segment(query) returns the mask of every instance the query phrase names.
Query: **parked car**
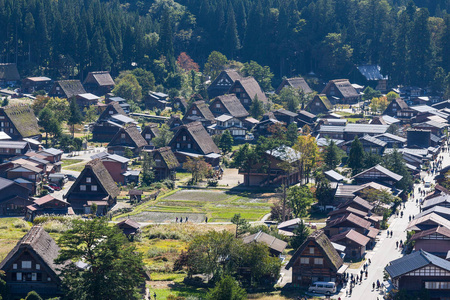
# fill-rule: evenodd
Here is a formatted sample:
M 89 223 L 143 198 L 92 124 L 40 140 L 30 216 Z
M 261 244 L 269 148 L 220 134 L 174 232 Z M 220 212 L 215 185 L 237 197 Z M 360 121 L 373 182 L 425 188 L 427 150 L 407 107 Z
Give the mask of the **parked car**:
M 309 287 L 308 291 L 310 292 L 322 294 L 328 294 L 326 295 L 334 294 L 336 291 L 336 286 L 334 282 L 315 282 Z
M 47 185 L 45 185 L 42 187 L 50 193 L 53 193 L 55 190 L 51 187 Z
M 62 188 L 55 184 L 49 184 L 48 186 L 57 191 L 60 191 L 61 189 Z
M 431 182 L 430 181 L 426 181 L 424 185 L 425 188 L 430 188 L 431 186 Z
M 71 174 L 66 174 L 68 180 L 70 181 L 74 181 L 78 178 L 77 177 Z

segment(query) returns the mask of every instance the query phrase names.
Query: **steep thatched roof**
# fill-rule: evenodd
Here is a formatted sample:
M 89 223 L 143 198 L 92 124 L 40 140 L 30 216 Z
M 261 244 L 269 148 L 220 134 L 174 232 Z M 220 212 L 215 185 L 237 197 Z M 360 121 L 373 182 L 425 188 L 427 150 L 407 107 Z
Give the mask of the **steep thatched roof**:
M 182 132 L 186 131 L 193 139 L 197 144 L 201 150 L 202 154 L 216 153 L 220 153 L 219 149 L 214 142 L 211 137 L 200 122 L 196 121 L 197 122 L 192 122 L 188 124 L 180 126 L 169 144 L 176 143 L 176 139 Z
M 49 268 L 53 274 L 54 279 L 57 279 L 57 276 L 60 272 L 56 269 L 62 266 L 54 264 L 54 260 L 58 257 L 60 249 L 52 237 L 40 226 L 33 226 L 30 230 L 16 245 L 8 254 L 4 260 L 0 264 L 0 269 L 7 269 L 11 263 L 15 262 L 14 258 L 16 258 L 25 250 L 37 259 L 41 259 Z
M 177 159 L 172 151 L 170 147 L 163 147 L 156 150 L 154 151 L 159 153 L 164 161 L 168 169 L 175 169 L 179 167 L 180 165 Z
M 227 110 L 230 115 L 237 118 L 245 117 L 249 116 L 249 114 L 245 108 L 236 96 L 237 95 L 231 94 L 226 94 L 228 95 L 224 95 L 216 97 L 216 100 L 220 101 L 222 104 Z M 215 101 L 211 102 L 214 103 Z
M 203 116 L 203 118 L 210 121 L 214 121 L 214 116 L 209 108 L 209 106 L 202 100 L 201 100 L 193 103 L 192 106 L 195 106 L 198 110 L 199 111 L 201 116 Z M 183 119 L 185 119 L 184 117 Z M 187 115 L 186 116 L 187 118 Z
M 17 66 L 15 63 L 0 63 L 0 80 L 11 81 L 16 81 L 20 80 L 20 76 L 18 71 Z
M 261 101 L 265 103 L 267 102 L 267 98 L 265 94 L 256 80 L 252 77 L 248 77 L 238 80 L 236 80 L 234 84 L 230 89 L 231 90 L 236 84 L 240 84 L 251 99 L 253 101 L 255 97 L 256 96 L 257 96 L 259 101 Z
M 102 113 L 99 117 L 98 120 L 106 120 L 110 119 L 112 115 L 119 114 L 126 116 L 128 116 L 127 115 L 118 102 L 114 102 L 114 101 L 110 103 L 109 103 L 105 110 Z M 112 110 L 114 112 L 111 114 L 108 112 Z
M 334 271 L 337 271 L 343 265 L 343 261 L 341 257 L 337 252 L 331 243 L 331 242 L 321 229 L 312 233 L 307 239 L 296 251 L 287 265 L 286 268 L 287 269 L 294 265 L 295 262 L 299 257 L 307 246 L 311 241 L 315 244 L 324 255 L 325 259 L 329 261 Z
M 352 86 L 348 79 L 338 79 L 334 80 L 330 80 L 327 85 L 324 89 L 324 91 L 327 90 L 330 85 L 334 85 L 339 91 L 344 98 L 354 97 L 358 97 L 359 95 L 355 88 Z
M 59 85 L 65 94 L 67 98 L 70 98 L 77 95 L 81 94 L 85 94 L 86 92 L 82 84 L 79 80 L 59 80 L 61 81 L 56 81 L 55 84 Z
M 84 82 L 84 84 L 89 83 L 95 83 L 99 86 L 114 86 L 115 84 L 113 79 L 108 71 L 97 71 L 95 72 L 89 72 Z
M 138 130 L 136 125 L 134 124 L 129 124 L 124 127 L 125 128 L 120 128 L 119 130 L 112 139 L 109 145 L 108 146 L 120 144 L 121 134 L 125 133 L 125 134 L 129 136 L 133 143 L 134 143 L 135 147 L 140 148 L 145 146 L 149 144 L 147 142 Z
M 40 134 L 36 116 L 34 114 L 33 110 L 29 106 L 25 105 L 12 105 L 10 106 L 2 107 L 0 110 L 3 110 L 19 133 L 23 138 L 35 136 Z
M 277 89 L 276 92 L 278 95 L 285 86 L 289 86 L 296 89 L 300 89 L 306 94 L 312 93 L 313 92 L 304 78 L 300 77 L 296 77 L 292 78 L 285 78 Z

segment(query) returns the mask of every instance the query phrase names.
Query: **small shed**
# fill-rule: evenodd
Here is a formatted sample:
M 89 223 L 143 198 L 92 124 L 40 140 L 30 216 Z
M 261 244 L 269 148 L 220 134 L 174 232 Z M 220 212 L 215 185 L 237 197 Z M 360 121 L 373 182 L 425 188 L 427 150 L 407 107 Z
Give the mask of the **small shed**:
M 142 190 L 132 189 L 130 190 L 129 191 L 130 201 L 135 202 L 133 201 L 140 202 L 142 198 L 143 192 Z

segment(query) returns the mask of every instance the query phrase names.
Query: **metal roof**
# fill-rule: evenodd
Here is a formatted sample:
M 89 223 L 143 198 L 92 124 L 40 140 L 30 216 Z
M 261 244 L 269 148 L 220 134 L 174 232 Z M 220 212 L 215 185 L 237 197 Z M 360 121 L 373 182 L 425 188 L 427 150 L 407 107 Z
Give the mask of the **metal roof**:
M 0 148 L 17 149 L 21 149 L 25 148 L 28 143 L 27 142 L 19 141 L 4 141 L 0 140 Z
M 369 81 L 386 80 L 388 79 L 388 77 L 381 74 L 381 67 L 377 65 L 362 65 L 357 67 L 357 68 L 362 75 Z
M 391 277 L 391 278 L 395 278 L 426 266 L 431 264 L 445 270 L 450 272 L 450 262 L 444 259 L 440 258 L 425 251 L 421 250 L 413 253 L 400 258 L 395 260 L 390 263 L 390 265 L 385 268 Z
M 416 106 L 410 106 L 410 109 L 414 110 L 418 112 L 426 112 L 433 111 L 437 110 L 437 109 L 427 105 L 420 105 Z
M 341 181 L 345 179 L 345 177 L 333 170 L 329 170 L 329 171 L 324 172 L 325 175 L 329 177 L 330 177 L 336 181 Z

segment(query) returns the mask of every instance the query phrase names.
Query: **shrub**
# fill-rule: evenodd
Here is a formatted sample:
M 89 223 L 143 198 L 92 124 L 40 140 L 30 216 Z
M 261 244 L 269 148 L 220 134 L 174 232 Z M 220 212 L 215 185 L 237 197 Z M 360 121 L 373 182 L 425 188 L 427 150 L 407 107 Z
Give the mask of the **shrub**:
M 13 222 L 13 226 L 14 228 L 23 229 L 27 229 L 27 231 L 30 227 L 30 226 L 26 221 L 22 220 L 17 220 Z

